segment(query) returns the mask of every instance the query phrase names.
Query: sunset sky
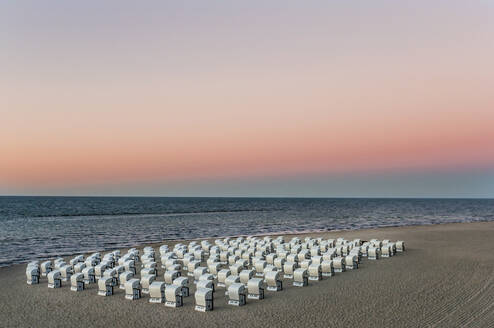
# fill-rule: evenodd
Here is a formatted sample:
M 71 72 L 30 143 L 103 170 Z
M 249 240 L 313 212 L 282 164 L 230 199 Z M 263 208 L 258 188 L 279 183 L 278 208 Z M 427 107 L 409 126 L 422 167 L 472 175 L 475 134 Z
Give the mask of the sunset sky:
M 0 195 L 153 195 L 178 196 L 433 197 L 494 197 L 494 1 L 280 1 L 0 1 Z

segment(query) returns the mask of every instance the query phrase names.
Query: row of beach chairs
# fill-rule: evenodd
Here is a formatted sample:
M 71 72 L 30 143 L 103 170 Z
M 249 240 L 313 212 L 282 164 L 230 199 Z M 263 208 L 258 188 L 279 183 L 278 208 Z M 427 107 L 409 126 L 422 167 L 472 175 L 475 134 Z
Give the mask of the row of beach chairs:
M 374 239 L 370 241 L 314 238 L 308 237 L 303 240 L 295 236 L 287 243 L 282 235 L 276 238 L 245 237 L 216 239 L 212 245 L 208 240 L 191 242 L 187 244 L 177 243 L 172 250 L 165 244 L 158 249 L 159 256 L 153 247 L 144 247 L 142 254 L 135 248 L 131 248 L 124 254 L 117 250 L 102 255 L 97 252 L 86 256 L 76 255 L 67 264 L 63 258 L 43 262 L 35 261 L 28 263 L 26 273 L 28 284 L 38 284 L 41 277 L 47 277 L 48 288 L 61 288 L 63 282 L 70 282 L 70 289 L 77 292 L 84 291 L 89 284 L 97 284 L 98 290 L 97 294 L 101 296 L 112 296 L 116 287 L 125 290 L 125 299 L 136 300 L 148 294 L 150 303 L 163 303 L 169 307 L 183 307 L 183 298 L 190 295 L 189 281 L 193 281 L 195 288 L 195 309 L 199 311 L 211 311 L 214 307 L 214 294 L 222 287 L 230 305 L 241 306 L 245 305 L 248 299 L 263 300 L 265 290 L 277 292 L 283 290 L 283 279 L 292 279 L 292 286 L 303 287 L 308 286 L 309 281 L 318 281 L 344 271 L 358 269 L 362 259 L 376 260 L 382 257 L 391 257 L 405 250 L 405 243 L 401 241 L 394 242 Z M 163 270 L 163 281 L 158 281 L 158 273 Z

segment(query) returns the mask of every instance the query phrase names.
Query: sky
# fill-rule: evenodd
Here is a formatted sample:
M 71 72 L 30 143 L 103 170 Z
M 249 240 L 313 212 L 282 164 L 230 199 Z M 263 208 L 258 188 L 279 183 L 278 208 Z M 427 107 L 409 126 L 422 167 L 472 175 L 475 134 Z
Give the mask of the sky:
M 272 196 L 319 197 L 494 197 L 494 1 L 378 1 L 55 1 L 0 1 L 0 195 Z

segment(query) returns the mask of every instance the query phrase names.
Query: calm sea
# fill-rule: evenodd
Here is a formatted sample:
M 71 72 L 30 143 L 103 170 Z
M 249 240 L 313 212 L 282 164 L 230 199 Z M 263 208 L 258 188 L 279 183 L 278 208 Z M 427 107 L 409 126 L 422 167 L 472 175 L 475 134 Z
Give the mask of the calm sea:
M 343 229 L 358 229 L 374 227 L 416 225 L 458 222 L 494 221 L 494 200 L 490 199 L 329 199 L 265 198 L 158 198 L 136 197 L 0 197 L 0 267 L 35 259 L 67 255 L 84 252 L 106 250 L 156 242 L 169 239 L 181 239 L 289 232 L 324 231 Z

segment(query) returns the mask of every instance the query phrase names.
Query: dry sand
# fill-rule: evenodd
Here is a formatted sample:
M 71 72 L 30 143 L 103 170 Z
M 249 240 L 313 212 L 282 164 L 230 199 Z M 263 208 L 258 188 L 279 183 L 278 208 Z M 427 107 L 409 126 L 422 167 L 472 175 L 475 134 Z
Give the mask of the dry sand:
M 184 299 L 184 308 L 168 308 L 161 304 L 149 304 L 147 295 L 137 301 L 124 300 L 124 291 L 116 288 L 114 297 L 96 296 L 96 284 L 92 284 L 89 289 L 78 293 L 70 291 L 67 282 L 59 289 L 48 289 L 45 277 L 39 285 L 29 286 L 25 280 L 25 265 L 17 265 L 0 269 L 0 327 L 227 327 L 307 327 L 494 327 L 494 250 L 492 244 L 494 240 L 494 221 L 485 223 L 451 224 L 310 234 L 314 236 L 372 239 L 406 240 L 407 251 L 392 258 L 373 261 L 365 259 L 359 269 L 342 273 L 319 282 L 310 282 L 310 286 L 303 288 L 293 287 L 288 279 L 284 281 L 284 290 L 279 292 L 266 292 L 266 297 L 263 301 L 249 300 L 247 306 L 235 307 L 226 304 L 222 287 L 215 294 L 215 308 L 213 312 L 203 313 L 194 311 L 193 295 Z M 163 280 L 161 269 L 159 280 Z

